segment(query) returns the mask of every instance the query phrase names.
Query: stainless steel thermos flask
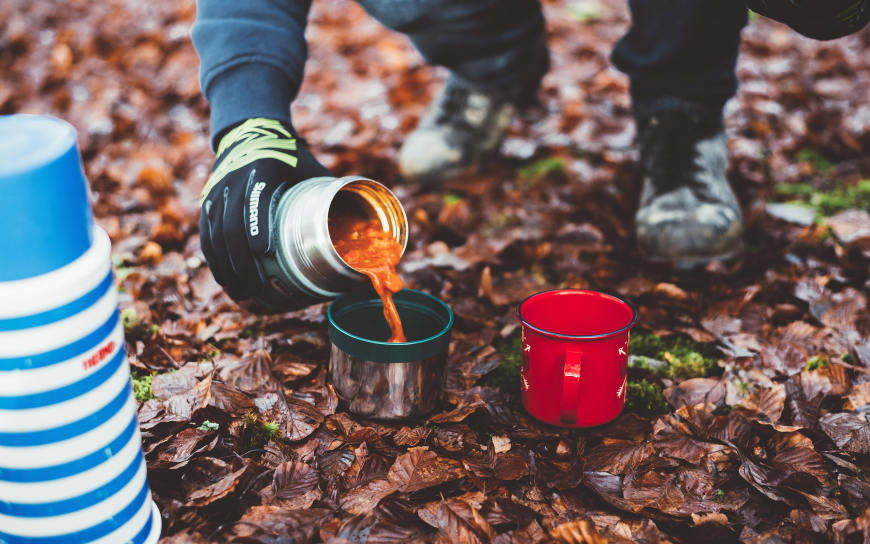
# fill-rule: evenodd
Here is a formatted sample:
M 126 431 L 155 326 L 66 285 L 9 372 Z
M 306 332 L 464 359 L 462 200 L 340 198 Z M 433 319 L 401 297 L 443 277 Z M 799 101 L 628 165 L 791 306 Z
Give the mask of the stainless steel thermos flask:
M 348 215 L 379 221 L 385 231 L 391 233 L 404 250 L 408 237 L 408 222 L 403 207 L 397 198 L 387 187 L 373 180 L 356 176 L 347 176 L 342 178 L 328 177 L 312 178 L 299 183 L 288 190 L 280 199 L 274 215 L 273 241 L 274 253 L 260 257 L 260 263 L 273 287 L 285 297 L 280 306 L 282 310 L 292 310 L 334 298 L 343 293 L 364 288 L 369 280 L 362 274 L 349 266 L 338 254 L 330 238 L 329 218 Z M 274 301 L 260 300 L 267 307 L 274 307 Z

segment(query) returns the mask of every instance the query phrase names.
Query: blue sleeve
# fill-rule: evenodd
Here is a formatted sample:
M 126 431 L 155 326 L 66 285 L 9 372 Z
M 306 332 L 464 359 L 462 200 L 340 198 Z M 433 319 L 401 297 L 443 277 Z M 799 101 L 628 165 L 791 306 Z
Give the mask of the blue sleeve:
M 295 98 L 302 81 L 303 69 L 307 54 L 304 32 L 311 0 L 197 0 L 197 13 L 192 32 L 193 43 L 200 59 L 200 85 L 211 107 L 211 129 L 212 145 L 216 146 L 215 138 L 228 128 L 250 117 L 265 117 L 289 122 L 289 104 Z

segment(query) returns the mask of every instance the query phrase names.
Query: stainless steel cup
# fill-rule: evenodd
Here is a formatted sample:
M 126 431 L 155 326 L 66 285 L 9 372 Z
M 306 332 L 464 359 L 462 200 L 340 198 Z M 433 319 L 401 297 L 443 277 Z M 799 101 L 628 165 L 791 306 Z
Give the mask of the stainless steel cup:
M 330 299 L 348 291 L 364 288 L 369 279 L 348 265 L 337 253 L 329 233 L 329 218 L 348 216 L 378 220 L 385 231 L 391 233 L 404 250 L 407 244 L 408 232 L 407 218 L 401 203 L 387 187 L 373 180 L 356 176 L 347 176 L 342 178 L 326 177 L 312 178 L 299 183 L 286 191 L 279 202 L 271 219 L 276 224 L 270 250 L 260 262 L 265 273 L 276 290 L 285 296 L 283 301 L 259 300 L 261 304 L 287 311 Z
M 378 419 L 400 419 L 421 416 L 436 410 L 442 398 L 446 373 L 447 354 L 454 319 L 452 311 L 444 302 L 421 291 L 405 289 L 393 296 L 408 342 L 388 343 L 389 329 L 383 315 L 383 305 L 374 291 L 344 295 L 333 302 L 328 308 L 329 332 L 331 347 L 329 369 L 332 381 L 339 396 L 355 414 Z

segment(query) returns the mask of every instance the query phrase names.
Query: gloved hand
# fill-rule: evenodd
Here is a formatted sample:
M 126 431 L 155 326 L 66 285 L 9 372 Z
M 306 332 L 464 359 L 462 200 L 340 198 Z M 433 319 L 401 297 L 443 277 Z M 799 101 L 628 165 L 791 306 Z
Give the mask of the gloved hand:
M 220 139 L 212 172 L 202 192 L 202 207 L 199 225 L 202 250 L 215 278 L 237 302 L 251 299 L 268 300 L 279 308 L 283 295 L 269 283 L 256 257 L 274 252 L 272 230 L 272 215 L 283 192 L 300 181 L 319 176 L 331 176 L 330 172 L 314 158 L 290 127 L 276 120 L 261 118 L 252 118 L 233 128 Z
M 747 0 L 747 6 L 758 13 L 786 24 L 805 36 L 820 40 L 835 39 L 856 32 L 865 26 L 870 18 L 870 0 Z

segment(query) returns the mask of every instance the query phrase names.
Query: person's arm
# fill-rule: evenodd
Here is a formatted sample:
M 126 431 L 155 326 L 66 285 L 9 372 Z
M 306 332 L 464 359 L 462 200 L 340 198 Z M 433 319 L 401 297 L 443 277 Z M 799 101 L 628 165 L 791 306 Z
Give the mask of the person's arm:
M 216 280 L 239 302 L 252 300 L 269 301 L 274 310 L 290 304 L 263 268 L 262 259 L 274 252 L 272 226 L 273 212 L 286 189 L 305 179 L 332 175 L 308 150 L 291 126 L 289 106 L 300 87 L 307 50 L 303 32 L 311 0 L 198 0 L 193 40 L 201 61 L 200 78 L 203 91 L 211 106 L 211 141 L 216 153 L 215 166 L 202 192 L 202 206 L 199 225 L 202 251 Z
M 211 105 L 211 138 L 213 149 L 218 147 L 220 137 L 230 128 L 250 118 L 268 118 L 290 123 L 289 104 L 295 98 L 302 80 L 307 51 L 304 33 L 311 0 L 197 0 L 197 13 L 192 32 L 193 43 L 200 58 L 200 81 L 203 92 Z

